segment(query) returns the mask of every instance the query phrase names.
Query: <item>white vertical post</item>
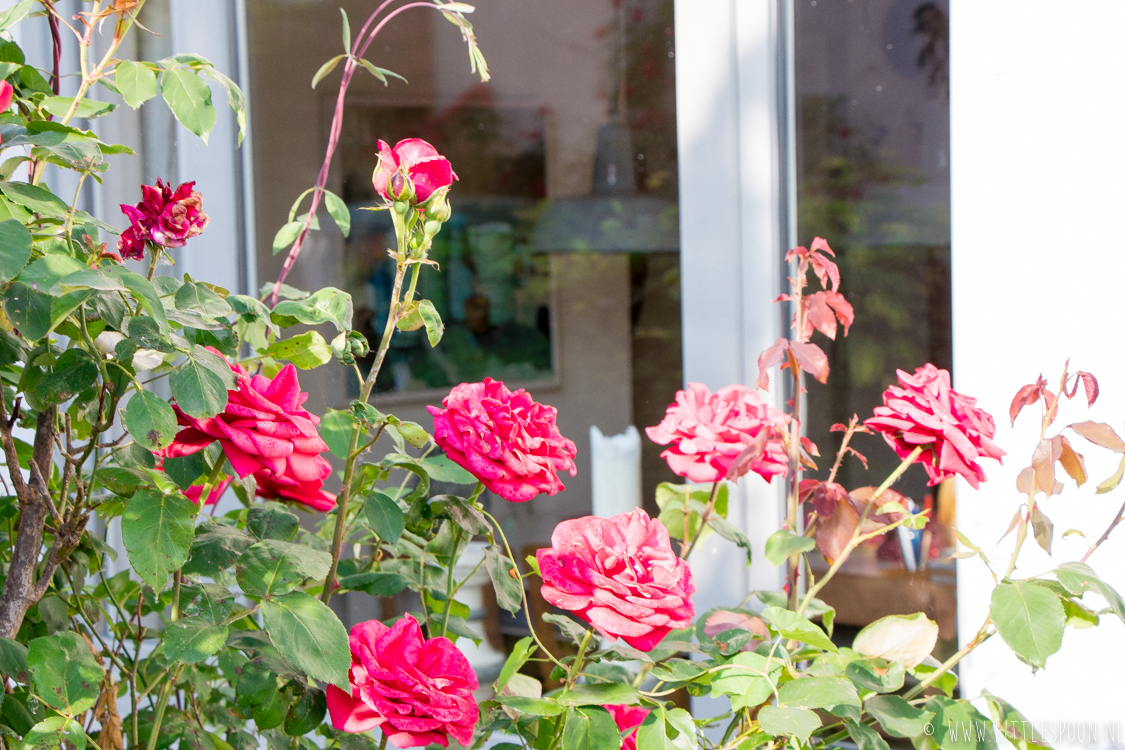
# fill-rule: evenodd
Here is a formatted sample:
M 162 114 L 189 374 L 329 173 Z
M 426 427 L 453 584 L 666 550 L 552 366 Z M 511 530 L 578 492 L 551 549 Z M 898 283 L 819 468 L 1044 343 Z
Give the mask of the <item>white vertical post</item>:
M 1002 468 L 987 462 L 988 481 L 976 493 L 962 483 L 958 488 L 958 529 L 986 552 L 1002 574 L 1014 543 L 1014 534 L 996 544 L 1023 499 L 1013 485 L 1017 472 L 1029 463 L 1038 437 L 1038 406 L 1025 410 L 1012 430 L 1007 414 L 1014 392 L 1043 373 L 1055 389 L 1064 362 L 1098 376 L 1104 394 L 1090 411 L 1081 397 L 1065 403 L 1051 435 L 1068 423 L 1090 419 L 1107 422 L 1120 431 L 1125 411 L 1125 376 L 1118 339 L 1120 302 L 1114 288 L 1125 274 L 1125 258 L 1117 243 L 1125 188 L 1119 176 L 1125 168 L 1120 124 L 1125 120 L 1125 60 L 1117 51 L 1119 31 L 1125 23 L 1125 4 L 1112 0 L 994 0 L 990 2 L 953 2 L 950 13 L 953 333 L 956 389 L 972 395 L 997 419 L 997 441 L 1008 453 Z M 1121 622 L 1107 614 L 1095 630 L 1066 629 L 1061 649 L 1037 675 L 1016 659 L 997 636 L 961 663 L 961 695 L 975 698 L 984 687 L 1014 705 L 1042 731 L 1063 721 L 1092 721 L 1119 727 L 1120 707 L 1116 693 L 1091 675 L 1113 675 L 1125 668 Z M 1123 489 L 1098 497 L 1093 487 L 1114 472 L 1118 457 L 1072 436 L 1076 449 L 1085 454 L 1091 481 L 1078 491 L 1068 478 L 1063 496 L 1040 501 L 1056 532 L 1050 558 L 1029 537 L 1015 575 L 1022 578 L 1052 571 L 1060 562 L 1081 558 L 1087 541 L 1061 533 L 1074 527 L 1096 540 L 1122 503 Z M 979 558 L 958 562 L 958 624 L 961 641 L 971 639 L 986 617 L 993 582 Z M 1125 539 L 1118 534 L 1089 559 L 1090 566 L 1120 591 L 1125 589 Z M 1043 735 L 1057 747 L 1068 744 L 1066 735 Z M 1069 745 L 1096 743 L 1071 734 Z

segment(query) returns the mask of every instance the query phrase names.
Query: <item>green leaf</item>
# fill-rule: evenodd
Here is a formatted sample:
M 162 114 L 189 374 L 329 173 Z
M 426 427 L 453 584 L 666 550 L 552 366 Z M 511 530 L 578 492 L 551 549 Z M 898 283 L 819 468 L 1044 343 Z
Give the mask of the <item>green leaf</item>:
M 85 98 L 79 103 L 74 116 L 85 119 L 92 119 L 112 112 L 116 105 L 106 102 L 101 102 L 89 98 Z M 49 96 L 42 101 L 41 106 L 44 110 L 57 117 L 62 117 L 66 115 L 73 104 L 73 99 L 69 97 L 55 96 Z
M 166 628 L 164 638 L 164 655 L 172 661 L 190 664 L 199 662 L 216 653 L 225 645 L 228 635 L 228 626 L 215 624 L 203 617 L 186 617 L 171 623 Z
M 431 347 L 436 347 L 442 338 L 444 330 L 444 325 L 440 315 L 431 301 L 427 300 L 423 300 L 419 302 L 418 312 L 424 323 L 427 334 L 427 337 Z
M 32 238 L 30 233 L 18 220 L 10 219 L 0 223 L 0 283 L 6 283 L 19 275 L 30 258 L 32 250 Z
M 522 696 L 498 695 L 495 699 L 499 704 L 530 716 L 549 717 L 557 716 L 567 709 L 550 699 L 539 699 Z
M 189 586 L 184 586 L 181 590 L 181 603 L 185 613 L 191 616 L 200 616 L 213 623 L 220 624 L 230 613 L 236 596 L 225 587 L 217 584 L 202 583 Z
M 232 526 L 216 521 L 209 521 L 200 525 L 192 542 L 190 559 L 182 568 L 184 574 L 193 576 L 202 575 L 212 576 L 234 564 L 245 550 L 256 541 L 244 532 Z
M 815 541 L 811 538 L 801 536 L 787 529 L 782 529 L 772 534 L 767 540 L 765 547 L 765 555 L 770 564 L 778 567 L 792 555 L 811 551 L 815 546 Z
M 801 708 L 785 708 L 773 706 L 764 706 L 759 713 L 758 717 L 760 728 L 769 734 L 775 736 L 792 735 L 806 742 L 810 734 L 821 726 L 821 720 L 813 711 Z
M 4 294 L 3 307 L 5 313 L 24 339 L 28 341 L 36 341 L 46 336 L 51 328 L 51 297 L 47 295 L 33 290 L 19 282 L 13 282 Z
M 334 57 L 325 62 L 317 71 L 312 80 L 311 86 L 314 90 L 318 83 L 335 69 L 341 61 L 347 58 L 347 55 L 342 54 Z
M 84 350 L 75 348 L 66 350 L 58 359 L 51 371 L 36 384 L 36 396 L 43 404 L 59 404 L 68 400 L 97 381 L 98 373 L 97 362 Z
M 329 450 L 339 458 L 346 459 L 350 450 L 351 433 L 356 421 L 351 412 L 332 409 L 327 409 L 319 426 L 321 437 L 328 446 Z
M 733 709 L 753 708 L 772 698 L 774 694 L 774 684 L 780 674 L 782 666 L 779 659 L 769 660 L 764 656 L 753 652 L 741 652 L 732 657 L 726 664 L 712 679 L 711 685 L 712 693 L 716 695 L 730 695 Z
M 779 705 L 792 707 L 815 708 L 830 708 L 840 705 L 860 705 L 859 697 L 854 685 L 845 679 L 829 676 L 816 676 L 786 682 L 779 690 Z
M 324 197 L 326 208 L 345 238 L 349 236 L 351 225 L 351 214 L 345 202 L 335 194 L 330 191 L 324 190 Z
M 924 733 L 926 726 L 934 717 L 934 713 L 912 706 L 898 695 L 876 695 L 865 699 L 864 709 L 873 716 L 887 733 L 900 738 L 908 738 L 919 737 Z
M 497 601 L 500 607 L 514 614 L 518 613 L 522 606 L 522 579 L 518 574 L 514 564 L 493 545 L 489 545 L 484 551 L 486 566 L 494 588 Z
M 87 737 L 81 725 L 72 719 L 65 716 L 52 716 L 33 726 L 23 739 L 21 746 L 22 750 L 57 750 L 63 747 L 72 747 L 76 750 L 85 750 L 87 743 Z
M 531 636 L 520 639 L 513 647 L 511 652 L 506 660 L 494 685 L 494 689 L 497 695 L 501 693 L 511 677 L 521 669 L 537 648 Z
M 309 331 L 296 336 L 274 342 L 262 354 L 277 359 L 287 360 L 300 369 L 313 369 L 332 360 L 331 350 L 328 344 L 317 331 Z
M 176 292 L 174 300 L 175 307 L 180 310 L 197 312 L 205 318 L 210 319 L 226 318 L 234 311 L 228 302 L 206 286 L 193 282 L 183 284 Z
M 27 15 L 33 11 L 38 4 L 35 0 L 20 0 L 22 1 L 9 8 L 0 14 L 0 32 L 6 31 L 24 19 Z M 19 61 L 22 62 L 23 58 L 21 53 Z
M 1016 654 L 1036 669 L 1043 667 L 1048 657 L 1060 649 L 1065 625 L 1065 613 L 1057 595 L 1047 588 L 1031 582 L 1003 582 L 993 590 L 990 607 L 990 615 L 1003 639 Z
M 246 527 L 248 531 L 260 540 L 270 539 L 284 541 L 289 541 L 295 536 L 300 524 L 297 516 L 285 510 L 274 508 L 252 508 L 248 511 Z
M 244 592 L 252 596 L 265 597 L 285 594 L 297 587 L 304 578 L 320 579 L 326 577 L 332 559 L 328 553 L 312 549 L 308 546 L 271 539 L 267 539 L 250 546 L 237 560 L 237 580 Z
M 156 290 L 148 280 L 138 274 L 130 272 L 120 274 L 120 280 L 134 295 L 143 307 L 156 322 L 161 332 L 165 334 L 169 332 L 168 322 L 163 305 Z
M 227 360 L 211 351 L 204 346 L 194 344 L 188 356 L 200 365 L 219 377 L 225 389 L 234 390 L 238 388 L 238 380 Z
M 376 596 L 392 596 L 404 590 L 410 585 L 410 581 L 398 572 L 372 571 L 364 573 L 340 577 L 338 581 L 342 589 L 361 591 Z
M 176 415 L 169 403 L 155 394 L 148 391 L 141 390 L 133 394 L 126 407 L 124 417 L 125 426 L 136 442 L 151 451 L 162 450 L 171 444 L 178 429 Z
M 226 301 L 240 317 L 251 322 L 262 321 L 275 335 L 279 335 L 280 329 L 270 320 L 270 310 L 264 303 L 257 299 L 246 295 L 231 295 L 226 298 Z
M 581 708 L 572 708 L 567 716 L 562 735 L 562 750 L 621 750 L 621 738 L 615 722 L 610 714 L 604 708 L 588 706 Z
M 906 667 L 913 667 L 922 662 L 934 650 L 939 632 L 938 625 L 919 612 L 909 616 L 895 615 L 884 617 L 865 627 L 858 633 L 853 642 L 853 649 L 864 656 L 884 659 L 888 661 L 902 661 Z
M 182 567 L 192 546 L 196 508 L 191 501 L 178 494 L 163 495 L 153 490 L 139 491 L 128 501 L 121 522 L 123 541 L 133 568 L 144 582 L 157 592 L 161 591 L 170 573 Z
M 594 705 L 637 705 L 640 700 L 640 694 L 632 686 L 621 683 L 602 683 L 600 684 L 583 684 L 577 685 L 568 690 L 564 690 L 555 697 L 560 704 L 573 706 Z
M 5 182 L 0 184 L 0 191 L 12 202 L 24 207 L 30 211 L 44 217 L 61 219 L 65 218 L 69 211 L 69 206 L 63 201 L 48 190 L 40 186 L 21 182 Z
M 1096 490 L 1096 494 L 1103 494 L 1114 489 L 1120 484 L 1125 473 L 1125 456 L 1123 456 L 1114 474 L 1097 486 Z
M 637 731 L 636 746 L 645 750 L 696 750 L 699 745 L 691 715 L 682 709 L 666 709 L 662 706 L 658 706 L 647 715 Z
M 104 671 L 95 660 L 89 644 L 76 632 L 64 631 L 45 637 L 31 640 L 28 646 L 27 664 L 37 696 L 60 713 L 74 716 L 92 708 L 99 694 Z
M 851 720 L 845 720 L 844 724 L 847 731 L 859 750 L 889 750 L 888 744 L 875 730 L 870 727 Z
M 991 722 L 966 701 L 949 699 L 943 696 L 934 696 L 926 704 L 926 708 L 934 713 L 932 740 L 943 750 L 996 750 L 995 730 Z
M 157 76 L 147 65 L 131 61 L 122 61 L 116 66 L 114 79 L 118 89 L 124 100 L 131 108 L 136 109 L 145 102 L 155 97 L 157 90 Z
M 769 606 L 763 612 L 763 616 L 773 625 L 775 630 L 785 637 L 805 643 L 812 646 L 834 652 L 839 650 L 821 629 L 806 618 L 793 612 L 774 606 Z
M 76 259 L 66 255 L 46 255 L 34 261 L 19 274 L 19 281 L 46 293 L 57 293 L 59 281 L 72 274 L 92 272 L 87 266 Z
M 860 688 L 880 693 L 896 692 L 903 686 L 905 674 L 904 662 L 899 661 L 888 664 L 880 659 L 879 664 L 867 659 L 857 659 L 847 664 L 845 671 L 845 676 Z
M 200 137 L 206 142 L 209 133 L 216 123 L 216 112 L 212 104 L 210 86 L 192 70 L 183 67 L 164 71 L 161 83 L 161 91 L 164 99 L 179 122 L 191 132 Z
M 284 722 L 284 733 L 291 737 L 301 736 L 313 730 L 323 722 L 327 709 L 325 692 L 314 688 L 308 688 L 290 708 Z
M 417 448 L 422 448 L 430 442 L 431 437 L 422 426 L 414 422 L 393 420 L 386 428 L 393 434 L 396 433 L 402 437 L 410 446 Z
M 1005 738 L 1018 750 L 1031 750 L 1035 748 L 1042 748 L 1046 750 L 1052 750 L 1052 746 L 1043 739 L 1042 735 L 1037 732 L 1032 723 L 1020 712 L 1008 703 L 992 694 L 985 688 L 981 695 L 986 699 L 994 724 Z
M 11 639 L 0 638 L 0 673 L 16 682 L 27 683 L 30 679 L 27 667 L 27 657 L 28 651 L 27 647 Z
M 1098 576 L 1089 565 L 1078 562 L 1067 562 L 1060 565 L 1055 572 L 1058 580 L 1068 591 L 1077 596 L 1081 596 L 1087 592 L 1092 592 L 1101 596 L 1105 599 L 1114 613 L 1125 622 L 1125 601 L 1117 591 Z
M 342 27 L 343 47 L 346 53 L 351 51 L 351 33 L 349 19 L 344 9 L 340 8 L 342 19 Z
M 51 330 L 55 329 L 72 313 L 86 303 L 89 299 L 98 294 L 95 290 L 87 289 L 51 298 Z
M 349 294 L 333 287 L 326 287 L 311 295 L 299 300 L 285 300 L 274 307 L 271 316 L 273 322 L 283 327 L 287 327 L 300 323 L 308 325 L 319 325 L 323 323 L 332 323 L 339 332 L 343 333 L 351 328 L 353 313 L 353 302 Z
M 276 599 L 263 601 L 261 606 L 266 630 L 282 655 L 315 679 L 331 683 L 350 691 L 348 678 L 351 656 L 347 632 L 332 610 L 318 600 L 301 591 L 294 591 Z
M 405 528 L 405 517 L 398 505 L 388 496 L 381 492 L 373 491 L 365 498 L 363 508 L 365 518 L 368 524 L 383 541 L 390 544 L 396 543 L 401 536 Z
M 466 485 L 475 484 L 478 480 L 466 470 L 444 456 L 433 456 L 416 460 L 417 464 L 423 468 L 433 481 Z
M 210 418 L 223 411 L 228 403 L 228 391 L 227 386 L 220 377 L 211 370 L 203 366 L 192 355 L 172 373 L 169 382 L 172 395 L 176 400 L 177 406 L 190 416 L 198 418 Z M 197 345 L 195 349 L 206 351 Z

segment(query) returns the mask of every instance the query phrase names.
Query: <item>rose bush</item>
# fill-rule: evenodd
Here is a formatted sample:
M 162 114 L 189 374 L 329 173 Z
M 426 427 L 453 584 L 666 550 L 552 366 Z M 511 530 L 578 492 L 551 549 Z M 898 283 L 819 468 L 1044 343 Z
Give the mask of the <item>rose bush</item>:
M 446 408 L 427 407 L 434 419 L 434 440 L 452 460 L 470 472 L 490 490 L 512 502 L 524 502 L 541 493 L 553 495 L 565 488 L 557 475 L 561 470 L 576 474 L 574 443 L 561 435 L 556 425 L 556 409 L 535 402 L 523 389 L 512 392 L 501 382 L 486 378 L 483 383 L 460 384 L 441 403 Z

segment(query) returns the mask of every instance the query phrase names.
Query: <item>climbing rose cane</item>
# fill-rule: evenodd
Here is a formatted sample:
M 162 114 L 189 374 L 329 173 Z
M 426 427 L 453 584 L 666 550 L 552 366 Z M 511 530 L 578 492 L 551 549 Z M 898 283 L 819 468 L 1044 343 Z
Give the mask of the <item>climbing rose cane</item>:
M 1000 461 L 1006 453 L 993 442 L 995 431 L 994 419 L 985 411 L 975 406 L 976 399 L 952 390 L 950 373 L 927 363 L 910 375 L 901 370 L 897 371 L 899 386 L 889 385 L 883 396 L 884 405 L 874 409 L 875 416 L 865 421 L 865 426 L 881 434 L 900 458 L 906 458 L 917 446 L 927 446 L 917 459 L 924 467 L 930 478 L 929 484 L 933 485 L 957 475 L 963 476 L 975 490 L 987 477 L 976 460 L 983 457 Z
M 352 628 L 350 636 L 352 662 L 349 672 L 350 694 L 333 685 L 327 687 L 327 706 L 333 726 L 338 730 L 356 733 L 379 728 L 391 744 L 399 749 L 436 743 L 448 748 L 448 736 L 464 746 L 470 746 L 479 711 L 471 691 L 479 687 L 477 678 L 463 653 L 447 638 L 439 637 L 424 640 L 418 622 L 406 615 L 389 628 L 376 620 L 359 623 Z
M 470 472 L 491 491 L 513 502 L 524 502 L 541 493 L 552 495 L 565 488 L 556 473 L 566 470 L 573 476 L 577 472 L 573 459 L 577 453 L 575 444 L 561 435 L 556 424 L 556 409 L 535 402 L 523 389 L 511 393 L 502 382 L 486 378 L 483 383 L 460 384 L 441 402 L 445 408 L 427 407 L 434 418 L 434 439 L 450 459 Z
M 658 425 L 645 429 L 649 438 L 659 445 L 671 444 L 662 454 L 673 472 L 694 482 L 708 483 L 730 478 L 752 470 L 769 482 L 774 475 L 787 476 L 788 461 L 781 435 L 786 430 L 786 418 L 778 409 L 762 402 L 757 392 L 740 385 L 727 386 L 713 394 L 704 384 L 689 383 L 686 390 L 677 392 L 675 402 L 668 407 L 664 418 Z M 757 443 L 763 443 L 756 448 L 757 456 L 745 467 L 738 457 Z
M 689 565 L 673 552 L 666 528 L 639 508 L 629 513 L 606 518 L 590 516 L 560 523 L 552 533 L 552 548 L 537 550 L 537 560 L 543 580 L 542 593 L 544 599 L 552 605 L 572 612 L 610 639 L 619 637 L 631 646 L 643 651 L 651 651 L 671 630 L 690 627 L 695 611 L 690 597 L 696 591 Z
M 626 735 L 622 741 L 621 750 L 637 750 L 637 737 L 640 725 L 651 711 L 649 709 L 638 706 L 614 705 L 606 705 L 605 707 L 621 731 L 632 729 L 633 731 Z
M 388 193 L 388 185 L 396 172 L 402 171 L 413 183 L 416 203 L 423 204 L 438 190 L 449 187 L 457 177 L 453 171 L 449 161 L 438 153 L 432 145 L 420 139 L 413 138 L 400 141 L 392 148 L 385 141 L 379 140 L 379 160 L 373 175 L 373 187 L 384 199 L 391 200 L 395 199 Z
M 121 204 L 121 210 L 131 222 L 131 226 L 122 233 L 118 243 L 118 249 L 124 259 L 143 259 L 146 242 L 166 248 L 183 247 L 189 239 L 202 233 L 209 223 L 209 218 L 201 209 L 202 199 L 200 193 L 194 190 L 194 182 L 183 183 L 174 191 L 159 178 L 155 186 L 142 185 L 142 201 L 134 206 Z

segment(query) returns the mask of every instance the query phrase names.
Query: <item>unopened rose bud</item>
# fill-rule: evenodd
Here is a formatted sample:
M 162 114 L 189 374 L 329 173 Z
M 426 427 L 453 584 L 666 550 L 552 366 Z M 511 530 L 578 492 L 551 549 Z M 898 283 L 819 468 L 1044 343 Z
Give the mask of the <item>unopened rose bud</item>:
M 448 221 L 451 216 L 451 208 L 446 193 L 446 189 L 441 191 L 436 192 L 429 202 L 426 207 L 426 216 L 428 220 L 436 221 L 440 224 Z
M 401 171 L 396 171 L 390 181 L 390 195 L 396 201 L 414 202 L 415 197 L 415 187 L 413 181 Z
M 347 336 L 348 344 L 352 355 L 356 357 L 364 357 L 369 353 L 370 349 L 368 342 L 365 336 L 357 331 L 350 331 Z

